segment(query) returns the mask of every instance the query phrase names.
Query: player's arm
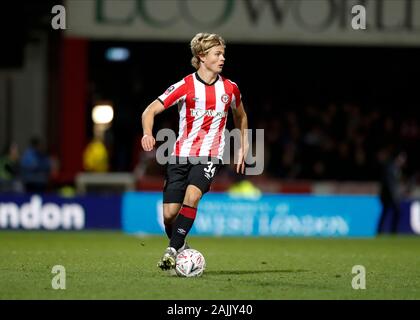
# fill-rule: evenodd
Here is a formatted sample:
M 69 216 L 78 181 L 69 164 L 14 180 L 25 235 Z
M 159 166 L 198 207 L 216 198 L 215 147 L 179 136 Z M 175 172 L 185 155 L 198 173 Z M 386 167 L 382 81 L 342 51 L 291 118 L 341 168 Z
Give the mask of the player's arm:
M 158 114 L 165 110 L 164 106 L 161 101 L 157 99 L 151 103 L 144 111 L 142 115 L 142 119 L 143 135 L 141 142 L 142 146 L 145 151 L 152 151 L 155 144 L 155 140 L 153 136 L 154 117 Z
M 245 159 L 249 149 L 248 136 L 248 131 L 247 133 L 248 125 L 247 116 L 243 105 L 242 100 L 237 108 L 232 109 L 233 113 L 233 117 L 234 123 L 236 128 L 240 129 L 241 133 L 241 147 L 239 151 L 239 154 L 237 166 L 237 173 L 241 172 L 243 175 L 245 167 Z

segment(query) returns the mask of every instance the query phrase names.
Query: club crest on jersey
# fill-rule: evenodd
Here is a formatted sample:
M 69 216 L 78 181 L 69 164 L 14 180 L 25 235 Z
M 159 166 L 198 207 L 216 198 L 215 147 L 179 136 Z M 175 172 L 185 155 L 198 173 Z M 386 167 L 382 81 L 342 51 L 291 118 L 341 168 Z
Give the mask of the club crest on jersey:
M 226 104 L 227 102 L 228 104 L 230 97 L 229 99 L 229 95 L 225 94 L 224 93 L 221 97 L 221 101 Z
M 175 86 L 173 85 L 169 87 L 164 93 L 166 95 L 167 95 L 175 89 Z

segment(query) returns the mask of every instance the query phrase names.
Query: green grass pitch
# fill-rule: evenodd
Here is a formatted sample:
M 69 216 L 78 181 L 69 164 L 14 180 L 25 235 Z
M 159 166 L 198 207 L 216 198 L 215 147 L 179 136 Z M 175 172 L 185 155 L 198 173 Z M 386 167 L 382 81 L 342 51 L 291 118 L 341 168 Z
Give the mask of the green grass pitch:
M 155 300 L 249 299 L 253 300 L 270 299 L 420 299 L 420 237 L 410 236 L 387 236 L 371 239 L 272 238 L 217 238 L 189 237 L 189 244 L 204 254 L 208 267 L 201 278 L 184 278 L 174 277 L 158 270 L 156 264 L 167 244 L 165 237 L 136 237 L 117 232 L 40 232 L 0 231 L 0 299 L 130 299 Z M 66 273 L 66 290 L 56 290 L 52 289 L 52 280 L 55 275 L 51 273 L 54 265 L 64 265 Z M 363 265 L 366 270 L 366 289 L 352 289 L 352 280 L 356 275 L 351 272 L 354 265 Z

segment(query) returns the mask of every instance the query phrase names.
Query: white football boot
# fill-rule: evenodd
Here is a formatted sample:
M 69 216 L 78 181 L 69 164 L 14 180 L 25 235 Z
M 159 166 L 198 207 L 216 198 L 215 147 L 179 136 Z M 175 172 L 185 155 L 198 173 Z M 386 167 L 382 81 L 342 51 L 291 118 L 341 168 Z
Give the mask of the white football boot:
M 161 259 L 158 263 L 157 265 L 160 269 L 165 270 L 167 270 L 174 269 L 176 264 L 176 257 L 177 253 L 176 249 L 172 248 L 173 247 L 169 247 L 165 250 L 164 254 Z

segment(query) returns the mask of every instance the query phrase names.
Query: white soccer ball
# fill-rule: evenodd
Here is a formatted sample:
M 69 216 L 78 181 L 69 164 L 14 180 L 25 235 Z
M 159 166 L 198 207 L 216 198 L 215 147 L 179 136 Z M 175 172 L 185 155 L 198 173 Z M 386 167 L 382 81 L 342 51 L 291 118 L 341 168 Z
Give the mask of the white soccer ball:
M 179 253 L 176 258 L 176 265 L 175 269 L 178 276 L 185 277 L 198 277 L 202 275 L 205 269 L 206 265 L 205 259 L 203 255 L 198 251 L 194 249 L 186 249 Z

